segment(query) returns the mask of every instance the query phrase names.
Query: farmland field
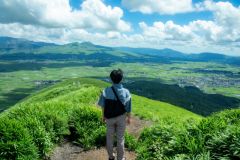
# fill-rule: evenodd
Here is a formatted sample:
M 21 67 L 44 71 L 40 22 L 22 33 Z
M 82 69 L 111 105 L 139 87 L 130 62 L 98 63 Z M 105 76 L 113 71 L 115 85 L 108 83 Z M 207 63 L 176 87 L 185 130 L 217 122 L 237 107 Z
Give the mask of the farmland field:
M 200 89 L 203 93 L 220 94 L 225 96 L 234 97 L 239 100 L 240 96 L 240 78 L 239 67 L 232 65 L 208 62 L 190 62 L 176 61 L 169 63 L 160 63 L 146 62 L 142 63 L 138 62 L 130 63 L 119 62 L 107 63 L 102 63 L 98 66 L 96 62 L 79 60 L 80 61 L 72 61 L 68 60 L 64 61 L 55 61 L 51 60 L 39 61 L 21 61 L 0 61 L 0 109 L 4 110 L 30 94 L 64 79 L 82 77 L 93 77 L 107 81 L 109 72 L 114 68 L 121 68 L 125 74 L 124 81 L 127 85 L 139 80 L 152 79 L 161 83 L 162 84 L 173 85 L 175 84 L 180 87 L 193 86 Z

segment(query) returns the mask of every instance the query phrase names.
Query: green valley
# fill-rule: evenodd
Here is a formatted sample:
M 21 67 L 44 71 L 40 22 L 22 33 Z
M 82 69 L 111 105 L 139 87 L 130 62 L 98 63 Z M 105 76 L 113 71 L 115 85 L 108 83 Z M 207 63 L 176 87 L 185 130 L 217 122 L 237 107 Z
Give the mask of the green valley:
M 240 102 L 240 88 L 239 57 L 233 57 L 210 53 L 204 53 L 189 55 L 169 49 L 164 49 L 160 50 L 145 48 L 118 48 L 95 45 L 89 42 L 77 43 L 73 43 L 62 45 L 58 45 L 49 43 L 35 42 L 7 37 L 0 37 L 1 41 L 0 48 L 0 112 L 15 104 L 33 93 L 55 83 L 69 78 L 86 77 L 92 77 L 106 81 L 108 81 L 108 74 L 114 68 L 120 68 L 124 71 L 125 77 L 124 83 L 129 87 L 131 92 L 153 99 L 180 106 L 191 111 L 205 116 L 217 111 L 227 108 L 237 108 Z M 178 92 L 173 97 L 171 92 Z M 153 82 L 156 87 L 149 85 Z M 142 87 L 142 83 L 148 84 Z
M 0 5 L 0 160 L 240 160 L 240 0 L 1 0 Z
M 105 146 L 105 126 L 101 119 L 101 111 L 96 106 L 96 102 L 103 88 L 110 85 L 109 74 L 113 68 L 121 68 L 124 72 L 123 84 L 128 88 L 133 95 L 133 114 L 143 120 L 151 122 L 152 126 L 149 126 L 142 131 L 138 139 L 126 132 L 126 148 L 135 152 L 138 160 L 166 159 L 232 159 L 240 158 L 239 143 L 239 127 L 240 87 L 239 58 L 210 53 L 202 53 L 194 55 L 189 55 L 169 49 L 160 50 L 144 48 L 119 48 L 99 46 L 88 42 L 59 45 L 47 43 L 33 42 L 20 39 L 3 38 L 0 47 L 0 148 L 0 159 L 47 159 L 55 147 L 66 139 L 84 150 Z
M 150 84 L 149 79 L 154 82 L 156 86 L 163 93 L 152 96 L 150 95 L 143 95 L 157 100 L 158 99 L 165 102 L 181 106 L 199 114 L 207 115 L 222 108 L 235 108 L 238 104 L 239 94 L 239 78 L 229 77 L 229 75 L 219 75 L 219 73 L 199 73 L 194 71 L 194 68 L 206 68 L 206 66 L 218 69 L 225 67 L 225 70 L 230 71 L 237 75 L 238 71 L 238 67 L 207 62 L 197 62 L 193 63 L 189 62 L 184 63 L 180 62 L 173 62 L 169 64 L 157 63 L 143 63 L 137 62 L 133 63 L 117 62 L 110 64 L 104 61 L 96 60 L 96 62 L 79 60 L 79 61 L 49 61 L 1 61 L 0 66 L 1 70 L 0 75 L 0 109 L 3 110 L 9 107 L 25 97 L 38 90 L 55 83 L 55 81 L 60 81 L 68 78 L 85 77 L 93 77 L 107 81 L 109 72 L 114 68 L 120 68 L 124 70 L 125 74 L 125 78 L 124 82 L 131 88 L 130 91 L 142 94 L 135 90 L 140 87 L 142 91 L 151 89 L 151 84 L 148 89 L 147 86 L 142 87 L 140 82 L 136 81 L 145 81 Z M 183 87 L 191 86 L 196 87 L 198 86 L 200 90 L 198 94 L 200 94 L 205 98 L 199 102 L 197 94 L 195 99 L 181 99 L 181 97 L 172 97 L 171 92 L 167 89 L 171 86 L 174 91 L 178 90 L 180 94 L 188 94 Z M 222 95 L 223 100 L 226 99 L 227 103 L 220 105 L 217 101 L 211 103 L 211 96 L 206 94 L 218 94 Z M 210 102 L 213 108 L 209 110 L 203 106 L 196 106 L 197 108 L 191 108 L 193 101 L 197 104 L 201 102 L 207 106 Z M 165 99 L 162 97 L 157 97 L 157 95 L 163 95 L 164 93 Z M 171 96 L 177 103 L 170 100 Z M 102 67 L 100 63 L 106 63 Z M 214 108 L 220 108 L 215 110 Z

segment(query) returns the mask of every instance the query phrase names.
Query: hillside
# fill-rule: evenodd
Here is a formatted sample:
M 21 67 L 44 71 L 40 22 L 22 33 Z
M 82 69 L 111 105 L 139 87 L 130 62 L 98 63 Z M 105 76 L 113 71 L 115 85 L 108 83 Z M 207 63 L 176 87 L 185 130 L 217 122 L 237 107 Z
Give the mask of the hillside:
M 156 58 L 157 59 L 163 59 L 173 61 L 181 61 L 200 62 L 209 62 L 224 63 L 239 66 L 240 64 L 240 57 L 238 56 L 236 57 L 223 55 L 223 54 L 207 52 L 202 53 L 188 54 L 184 53 L 171 49 L 167 48 L 163 49 L 143 48 L 139 48 L 123 47 L 116 47 L 117 50 L 128 52 L 137 53 L 141 55 L 149 55 Z
M 238 108 L 240 104 L 240 99 L 219 94 L 209 94 L 202 92 L 199 88 L 192 86 L 181 87 L 175 84 L 166 84 L 162 83 L 158 80 L 151 79 L 143 80 L 139 80 L 141 79 L 137 80 L 136 80 L 131 83 L 127 83 L 126 86 L 128 88 L 135 94 L 150 98 L 151 99 L 158 100 L 164 102 L 165 102 L 178 106 L 180 106 L 190 111 L 203 116 L 207 116 L 212 114 L 212 113 L 220 111 L 225 109 Z
M 56 99 L 61 102 L 61 101 L 75 103 L 91 103 L 89 104 L 94 105 L 98 98 L 103 88 L 110 85 L 110 84 L 99 80 L 83 78 L 79 78 L 81 79 L 76 79 L 68 80 L 47 88 L 43 90 L 36 94 L 32 95 L 20 103 L 25 105 L 35 103 Z M 163 119 L 167 119 L 172 116 L 178 120 L 185 120 L 190 118 L 197 119 L 201 119 L 201 116 L 195 114 L 180 107 L 169 104 L 164 102 L 152 100 L 144 97 L 132 94 L 132 98 L 133 108 L 133 113 L 143 118 L 150 119 L 157 121 Z M 83 89 L 86 94 L 83 98 L 81 98 L 82 92 L 80 94 L 81 88 Z M 89 102 L 89 98 L 92 100 Z M 93 95 L 94 92 L 94 97 Z
M 8 134 L 8 136 L 3 136 L 0 145 L 1 153 L 5 153 L 1 157 L 1 159 L 6 159 L 7 157 L 15 159 L 17 157 L 15 156 L 32 157 L 31 159 L 35 159 L 37 155 L 46 156 L 56 142 L 60 142 L 64 136 L 69 135 L 78 144 L 84 148 L 88 149 L 95 145 L 103 145 L 104 127 L 100 120 L 100 109 L 95 107 L 95 104 L 103 88 L 109 84 L 98 80 L 82 78 L 84 79 L 78 79 L 68 80 L 45 89 L 29 97 L 20 103 L 0 114 L 1 128 L 1 132 L 3 135 Z M 178 107 L 179 113 L 174 112 L 177 107 L 138 96 L 133 96 L 133 109 L 136 114 L 142 117 L 157 120 L 169 118 L 169 115 L 175 114 L 176 118 L 180 121 L 190 117 L 198 119 L 202 118 L 197 115 L 179 108 Z M 89 138 L 87 133 L 91 133 L 94 132 L 95 136 Z M 18 145 L 19 149 L 12 149 L 13 145 Z M 87 134 L 82 135 L 83 130 Z M 92 128 L 88 128 L 91 123 Z M 146 112 L 147 107 L 150 109 Z M 159 117 L 155 118 L 157 114 Z
M 73 59 L 90 60 L 102 60 L 110 62 L 141 62 L 145 61 L 146 62 L 169 63 L 173 61 L 202 62 L 212 62 L 229 64 L 240 66 L 240 57 L 236 57 L 228 56 L 216 53 L 208 53 L 190 54 L 182 53 L 178 51 L 167 48 L 163 49 L 141 48 L 119 47 L 109 47 L 98 45 L 93 44 L 90 42 L 84 42 L 80 43 L 76 42 L 62 45 L 57 45 L 52 43 L 36 42 L 30 41 L 25 39 L 21 39 L 8 37 L 0 37 L 0 59 L 5 60 L 69 60 Z
M 0 51 L 2 52 L 7 51 L 18 52 L 19 48 L 20 50 L 23 49 L 34 49 L 47 46 L 53 46 L 57 45 L 52 43 L 38 42 L 31 41 L 24 39 L 19 38 L 5 37 L 0 37 Z
M 95 106 L 97 99 L 103 88 L 110 85 L 102 81 L 84 78 L 78 78 L 65 81 L 45 89 L 27 98 L 13 107 L 0 114 L 0 159 L 33 159 L 46 158 L 54 147 L 56 143 L 60 143 L 65 136 L 83 149 L 88 150 L 94 147 L 100 147 L 104 145 L 105 126 L 101 121 L 101 114 L 100 109 Z M 146 128 L 141 134 L 138 140 L 126 133 L 126 148 L 135 151 L 139 160 L 145 160 L 163 157 L 168 158 L 179 158 L 214 157 L 239 157 L 239 140 L 239 127 L 234 124 L 239 124 L 239 110 L 226 111 L 208 118 L 206 120 L 197 115 L 176 106 L 135 95 L 133 95 L 133 113 L 141 117 L 155 121 L 156 124 L 150 128 Z M 221 137 L 221 134 L 225 134 L 227 139 L 223 139 L 219 145 L 218 150 L 213 146 L 218 145 L 214 137 Z M 231 141 L 226 144 L 225 143 L 230 135 Z M 207 140 L 204 135 L 208 135 Z M 224 150 L 228 152 L 218 152 Z

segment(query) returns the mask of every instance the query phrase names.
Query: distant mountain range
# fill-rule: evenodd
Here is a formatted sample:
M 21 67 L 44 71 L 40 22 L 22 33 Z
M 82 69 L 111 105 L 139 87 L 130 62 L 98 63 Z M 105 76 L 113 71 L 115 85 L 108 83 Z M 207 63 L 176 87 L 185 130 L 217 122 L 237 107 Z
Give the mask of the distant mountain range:
M 235 65 L 240 65 L 240 57 L 235 57 L 214 53 L 187 54 L 174 50 L 166 48 L 166 49 L 139 48 L 121 47 L 109 47 L 92 44 L 91 42 L 86 42 L 80 43 L 76 42 L 63 45 L 59 45 L 52 43 L 39 42 L 35 42 L 24 39 L 15 38 L 9 37 L 0 37 L 0 59 L 5 60 L 15 60 L 38 59 L 52 59 L 56 60 L 71 59 L 76 59 L 91 60 L 95 59 L 99 60 L 132 62 L 139 61 L 169 63 L 172 61 L 185 61 L 208 62 L 214 62 L 230 64 Z
M 174 50 L 168 48 L 162 49 L 143 48 L 138 48 L 122 47 L 118 47 L 116 48 L 122 51 L 126 51 L 141 54 L 152 55 L 160 57 L 167 58 L 173 60 L 193 61 L 199 61 L 206 62 L 208 61 L 229 63 L 234 64 L 239 64 L 240 66 L 240 57 L 236 57 L 224 55 L 223 54 L 206 52 L 197 54 L 188 54 L 184 53 Z
M 139 54 L 144 54 L 148 55 L 161 56 L 171 58 L 179 58 L 184 57 L 187 55 L 185 54 L 175 50 L 169 49 L 167 48 L 163 49 L 159 50 L 161 49 L 144 48 L 138 48 L 122 47 L 116 47 L 116 49 L 123 51 L 136 53 Z
M 8 37 L 0 37 L 0 51 L 6 50 L 19 49 L 27 49 L 25 48 L 30 49 L 39 48 L 45 46 L 50 46 L 57 45 L 52 43 L 38 42 L 31 41 L 24 39 Z

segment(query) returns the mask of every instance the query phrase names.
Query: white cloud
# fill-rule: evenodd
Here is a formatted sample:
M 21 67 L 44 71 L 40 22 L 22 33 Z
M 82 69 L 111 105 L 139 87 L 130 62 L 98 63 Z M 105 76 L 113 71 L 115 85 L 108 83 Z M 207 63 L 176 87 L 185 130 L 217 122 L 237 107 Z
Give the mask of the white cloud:
M 206 0 L 204 3 L 204 6 L 206 10 L 209 10 L 213 12 L 214 16 L 214 23 L 218 26 L 222 27 L 222 31 L 219 34 L 218 41 L 224 41 L 229 42 L 240 41 L 240 7 L 235 7 L 229 2 L 218 2 L 216 3 L 210 0 Z
M 59 43 L 61 42 L 61 38 L 65 33 L 66 29 L 62 28 L 48 28 L 40 26 L 29 25 L 25 25 L 17 23 L 12 23 L 10 24 L 0 24 L 0 35 L 3 36 L 7 36 L 19 38 L 23 38 L 31 40 L 38 41 L 52 42 Z
M 188 26 L 191 31 L 192 32 L 200 39 L 203 41 L 218 42 L 222 37 L 218 36 L 223 33 L 223 26 L 217 25 L 215 22 L 211 21 L 199 20 L 194 21 L 190 22 Z
M 208 21 L 204 20 L 195 20 L 183 25 L 176 24 L 172 21 L 163 22 L 157 21 L 152 24 L 148 24 L 140 21 L 139 26 L 141 30 L 139 33 L 130 32 L 126 33 L 123 32 L 130 30 L 129 24 L 122 20 L 123 12 L 120 8 L 116 7 L 107 6 L 100 0 L 86 0 L 81 5 L 80 10 L 72 10 L 67 1 L 63 0 L 51 1 L 48 2 L 44 0 L 40 1 L 33 0 L 31 4 L 27 4 L 28 0 L 21 0 L 21 5 L 19 0 L 15 0 L 9 1 L 3 0 L 4 4 L 0 4 L 0 10 L 5 12 L 0 13 L 0 36 L 9 36 L 30 39 L 30 40 L 51 42 L 58 43 L 63 43 L 87 41 L 102 45 L 117 46 L 143 47 L 164 48 L 170 48 L 186 52 L 207 52 L 205 51 L 236 54 L 240 54 L 240 7 L 234 7 L 230 2 L 215 2 L 208 0 L 198 5 L 198 10 L 210 10 L 213 14 L 213 19 Z M 19 3 L 18 8 L 13 6 L 12 1 Z M 54 5 L 55 9 L 50 8 Z
M 234 46 L 237 44 L 219 45 L 213 43 L 209 43 L 212 41 L 208 41 L 195 36 L 191 39 L 180 40 L 172 39 L 165 39 L 153 34 L 148 35 L 144 31 L 143 33 L 127 35 L 119 32 L 109 32 L 103 33 L 93 32 L 89 32 L 83 29 L 73 28 L 74 29 L 58 28 L 48 28 L 40 26 L 27 25 L 23 25 L 18 23 L 12 24 L 0 24 L 0 36 L 9 36 L 28 39 L 30 40 L 50 42 L 62 44 L 73 42 L 89 41 L 99 45 L 116 46 L 144 47 L 159 48 L 170 48 L 185 52 L 215 52 L 232 54 L 239 55 L 240 50 L 238 43 L 238 47 Z M 142 27 L 146 26 L 145 31 L 150 28 L 155 27 L 151 26 L 147 26 L 145 23 L 141 23 Z M 161 28 L 161 23 L 156 23 L 155 26 Z M 162 23 L 165 28 L 166 23 Z M 176 24 L 172 25 L 175 26 Z
M 189 27 L 187 26 L 181 26 L 176 24 L 172 21 L 167 21 L 165 24 L 160 21 L 159 22 L 155 22 L 154 21 L 153 26 L 149 26 L 143 22 L 140 22 L 139 25 L 140 27 L 143 31 L 143 35 L 149 38 L 156 38 L 159 40 L 175 40 L 184 41 L 191 40 L 193 36 Z
M 122 5 L 129 9 L 131 11 L 137 11 L 149 14 L 153 13 L 166 14 L 174 14 L 195 11 L 199 12 L 204 11 L 212 11 L 214 19 L 210 21 L 202 20 L 195 20 L 186 25 L 178 25 L 171 21 L 164 24 L 161 22 L 154 22 L 152 26 L 147 26 L 143 23 L 140 23 L 140 28 L 142 28 L 144 35 L 152 39 L 155 38 L 163 40 L 170 40 L 170 39 L 178 41 L 178 40 L 199 41 L 218 44 L 222 45 L 232 43 L 232 45 L 239 46 L 240 38 L 240 7 L 234 7 L 229 1 L 223 2 L 215 2 L 212 0 L 205 0 L 201 2 L 193 4 L 191 0 L 178 0 L 180 1 L 172 0 L 130 0 L 122 0 Z
M 164 43 L 165 40 L 169 43 L 173 43 L 173 41 L 175 45 L 183 45 L 187 47 L 190 45 L 196 46 L 196 48 L 203 48 L 205 45 L 210 50 L 218 48 L 226 48 L 230 49 L 235 48 L 240 51 L 239 45 L 240 43 L 240 7 L 234 7 L 231 3 L 227 2 L 215 2 L 208 0 L 198 5 L 199 10 L 207 10 L 213 12 L 213 20 L 209 21 L 203 20 L 196 20 L 192 21 L 185 25 L 180 25 L 176 24 L 172 21 L 168 21 L 164 23 L 160 21 L 159 22 L 155 22 L 151 25 L 147 25 L 147 24 L 143 22 L 139 23 L 139 25 L 143 32 L 143 36 L 147 38 L 144 39 L 151 39 L 151 41 L 155 40 L 155 43 Z
M 134 12 L 138 11 L 147 14 L 155 13 L 164 14 L 172 14 L 189 12 L 194 10 L 194 8 L 192 4 L 192 0 L 122 0 L 122 5 L 131 11 Z
M 73 10 L 70 5 L 68 0 L 10 0 L 3 0 L 0 4 L 1 15 L 0 16 L 0 23 L 17 23 L 37 25 L 41 25 L 47 27 L 54 27 L 59 28 L 63 27 L 74 28 L 81 28 L 97 30 L 110 31 L 119 31 L 123 32 L 132 30 L 130 24 L 122 20 L 123 12 L 121 8 L 108 6 L 103 3 L 102 0 L 85 0 L 81 5 L 80 10 Z

